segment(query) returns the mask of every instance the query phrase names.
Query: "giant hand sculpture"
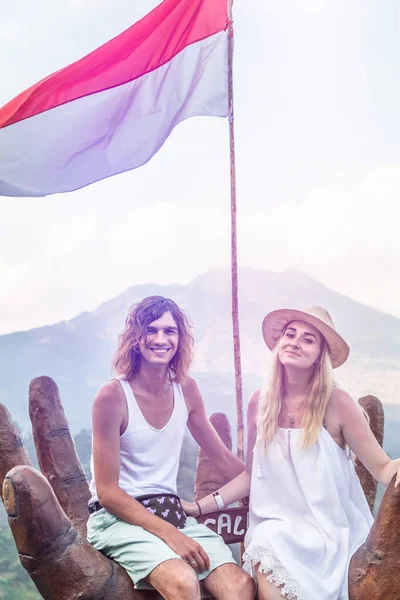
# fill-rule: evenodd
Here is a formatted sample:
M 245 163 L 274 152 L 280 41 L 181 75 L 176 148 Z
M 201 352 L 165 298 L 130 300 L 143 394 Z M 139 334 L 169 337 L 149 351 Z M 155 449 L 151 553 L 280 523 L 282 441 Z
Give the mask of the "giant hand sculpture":
M 121 567 L 95 550 L 86 540 L 87 501 L 89 497 L 87 482 L 75 450 L 56 385 L 50 378 L 41 377 L 32 381 L 29 392 L 30 410 L 36 448 L 42 474 L 32 468 L 29 457 L 7 410 L 0 403 L 0 484 L 2 483 L 2 495 L 21 562 L 30 574 L 43 598 L 47 600 L 114 600 L 119 597 L 128 600 L 152 600 L 161 597 L 155 593 L 135 591 L 129 577 Z M 400 503 L 400 486 L 395 489 L 393 481 L 385 493 L 376 521 L 366 542 L 355 554 L 350 565 L 350 600 L 400 600 L 400 528 L 398 522 Z M 370 414 L 372 430 L 379 436 L 383 429 L 382 410 L 379 400 L 367 396 L 361 402 Z M 361 466 L 356 465 L 371 507 L 375 498 L 376 486 Z M 207 469 L 200 469 L 197 481 L 197 494 L 204 494 L 207 488 Z M 229 443 L 225 420 L 218 417 L 214 424 L 217 429 L 220 420 L 224 430 L 223 438 Z M 209 474 L 215 480 L 216 474 Z
M 38 459 L 42 474 L 32 468 L 29 457 L 7 410 L 0 403 L 0 481 L 3 500 L 22 565 L 26 568 L 42 596 L 47 600 L 113 600 L 120 598 L 126 600 L 149 600 L 161 597 L 155 593 L 135 591 L 129 577 L 121 567 L 98 552 L 86 540 L 87 502 L 90 496 L 85 475 L 78 459 L 61 403 L 57 386 L 50 378 L 40 377 L 31 382 L 29 393 L 30 413 Z

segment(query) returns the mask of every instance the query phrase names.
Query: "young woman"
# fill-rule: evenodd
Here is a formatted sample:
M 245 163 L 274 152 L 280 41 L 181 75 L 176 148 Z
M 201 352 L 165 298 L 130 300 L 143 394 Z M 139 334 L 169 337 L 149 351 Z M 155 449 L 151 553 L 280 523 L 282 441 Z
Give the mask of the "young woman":
M 267 315 L 262 323 L 264 340 L 273 353 L 270 383 L 267 389 L 254 392 L 250 398 L 248 410 L 248 447 L 246 471 L 234 479 L 215 494 L 202 499 L 199 503 L 185 503 L 184 508 L 190 515 L 197 516 L 226 506 L 250 493 L 250 520 L 245 542 L 244 569 L 253 573 L 258 583 L 258 600 L 277 600 L 284 597 L 290 600 L 348 600 L 348 568 L 351 557 L 368 535 L 373 519 L 354 468 L 352 451 L 379 482 L 388 485 L 394 475 L 400 472 L 399 459 L 391 461 L 377 442 L 359 405 L 343 390 L 334 385 L 332 370 L 346 362 L 350 348 L 337 332 L 327 311 L 318 306 L 305 311 L 280 309 Z

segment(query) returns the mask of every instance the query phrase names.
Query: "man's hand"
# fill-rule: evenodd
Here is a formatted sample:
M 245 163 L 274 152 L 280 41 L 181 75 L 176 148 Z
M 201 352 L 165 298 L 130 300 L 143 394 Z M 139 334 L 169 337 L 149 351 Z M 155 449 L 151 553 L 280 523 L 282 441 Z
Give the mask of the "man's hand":
M 165 542 L 175 553 L 182 557 L 192 568 L 200 573 L 209 569 L 210 564 L 209 557 L 199 543 L 196 542 L 172 526 L 170 532 L 165 536 L 163 538 Z

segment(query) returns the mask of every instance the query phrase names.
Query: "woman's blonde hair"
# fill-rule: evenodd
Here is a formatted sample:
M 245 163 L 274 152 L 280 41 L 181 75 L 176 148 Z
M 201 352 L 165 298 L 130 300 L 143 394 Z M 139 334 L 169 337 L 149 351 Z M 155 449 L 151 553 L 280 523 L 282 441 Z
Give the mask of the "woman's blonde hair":
M 178 349 L 169 365 L 169 380 L 181 383 L 187 375 L 192 361 L 194 339 L 192 333 L 192 325 L 187 315 L 173 300 L 159 296 L 151 296 L 132 306 L 126 319 L 124 331 L 120 333 L 118 347 L 113 360 L 113 366 L 117 374 L 122 375 L 131 381 L 139 373 L 141 355 L 139 348 L 139 343 L 142 339 L 146 339 L 148 325 L 159 318 L 166 312 L 170 312 L 178 327 L 179 337 Z
M 316 441 L 323 423 L 326 410 L 334 385 L 332 365 L 326 340 L 322 336 L 321 341 L 321 353 L 312 368 L 312 374 L 307 393 L 305 412 L 303 418 L 303 429 L 302 446 L 307 449 Z M 269 386 L 261 393 L 257 427 L 258 438 L 266 448 L 271 441 L 276 437 L 279 426 L 279 419 L 283 408 L 284 386 L 284 368 L 280 361 L 278 343 L 273 352 Z

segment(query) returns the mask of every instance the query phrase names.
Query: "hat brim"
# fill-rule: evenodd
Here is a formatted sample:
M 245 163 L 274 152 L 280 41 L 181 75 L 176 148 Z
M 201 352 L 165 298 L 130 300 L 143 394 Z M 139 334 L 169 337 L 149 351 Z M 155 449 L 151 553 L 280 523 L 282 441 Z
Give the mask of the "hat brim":
M 303 321 L 312 325 L 321 333 L 326 340 L 328 345 L 333 368 L 341 366 L 347 359 L 350 352 L 350 348 L 343 338 L 330 326 L 320 319 L 308 313 L 299 310 L 285 309 L 280 309 L 267 314 L 262 323 L 262 331 L 265 343 L 271 351 L 274 349 L 288 323 L 295 321 Z

